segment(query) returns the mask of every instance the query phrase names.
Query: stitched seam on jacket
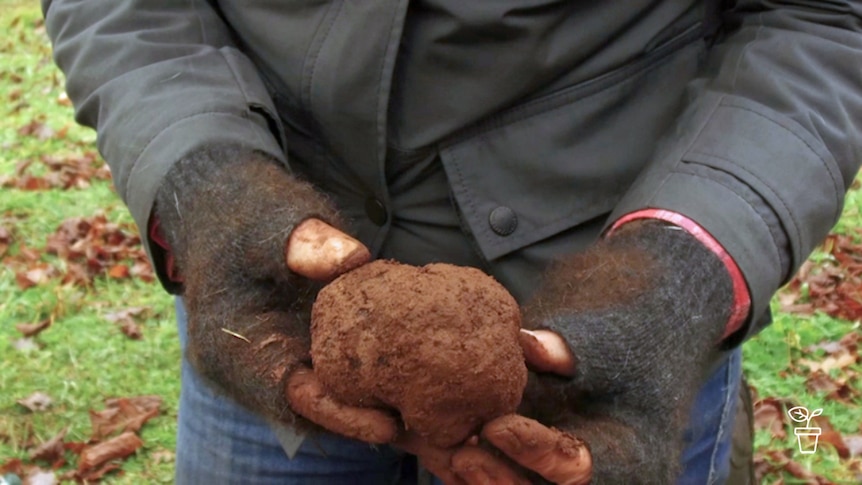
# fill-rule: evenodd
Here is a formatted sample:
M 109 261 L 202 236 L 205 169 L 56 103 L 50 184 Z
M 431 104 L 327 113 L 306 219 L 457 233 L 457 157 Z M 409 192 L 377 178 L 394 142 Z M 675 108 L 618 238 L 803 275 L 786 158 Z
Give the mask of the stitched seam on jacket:
M 381 108 L 381 101 L 384 97 L 383 88 L 383 80 L 387 65 L 388 56 L 393 45 L 392 38 L 393 32 L 396 26 L 396 18 L 399 14 L 401 9 L 400 5 L 390 17 L 389 27 L 387 29 L 387 41 L 383 56 L 381 58 L 379 73 L 377 80 L 377 88 L 376 97 L 374 105 L 376 112 L 375 118 L 377 122 L 376 130 L 378 135 L 374 145 L 374 150 L 375 160 L 378 164 L 382 163 L 380 148 L 385 145 L 385 139 L 387 131 L 386 122 L 387 111 L 388 107 Z M 387 193 L 384 195 L 388 200 L 388 190 L 383 191 Z M 384 179 L 383 186 L 386 186 L 385 179 L 385 175 L 383 175 Z M 385 169 L 379 172 L 384 173 Z
M 767 232 L 769 232 L 767 223 L 761 218 L 759 213 L 756 210 L 747 200 L 738 194 L 731 188 L 714 179 L 702 176 L 696 173 L 675 170 L 671 172 L 665 182 L 670 179 L 670 175 L 679 175 L 691 177 L 695 177 L 718 186 L 720 187 L 744 203 L 763 225 L 767 227 Z M 770 234 L 770 241 L 772 241 L 772 250 L 774 258 L 778 261 L 781 261 L 779 250 Z M 650 200 L 654 201 L 654 197 Z M 716 170 L 721 170 L 719 169 L 712 168 Z M 745 275 L 744 270 L 742 275 Z
M 839 182 L 829 162 L 805 139 L 794 131 L 790 126 L 786 126 L 781 120 L 771 118 L 765 114 L 743 105 L 731 102 L 722 105 L 731 107 L 752 113 L 782 128 L 804 144 L 821 162 L 826 171 L 828 172 L 833 183 L 833 186 L 837 193 L 843 193 L 843 179 Z M 841 210 L 841 204 L 837 204 L 836 210 L 832 217 L 836 220 L 840 216 Z M 834 155 L 828 150 L 828 147 L 824 147 L 827 151 L 832 159 L 835 159 Z
M 337 5 L 337 9 L 325 27 L 325 31 L 321 34 L 319 44 L 315 46 L 317 50 L 309 57 L 307 57 L 307 63 L 311 63 L 311 71 L 306 82 L 303 83 L 301 100 L 309 112 L 313 112 L 312 107 L 311 91 L 314 84 L 314 78 L 316 74 L 318 65 L 318 60 L 332 28 L 337 19 L 340 15 L 344 2 L 340 0 Z M 308 47 L 311 51 L 313 44 Z M 305 71 L 305 64 L 303 67 L 303 74 Z
M 731 160 L 720 156 L 697 151 L 689 152 L 694 155 L 700 155 L 709 158 L 725 161 L 738 168 L 751 176 L 766 187 L 769 191 L 781 204 L 783 208 L 789 215 L 793 223 L 793 228 L 797 241 L 803 241 L 800 229 L 800 225 L 789 205 L 785 199 L 777 192 L 762 178 L 742 165 Z M 714 170 L 719 170 L 734 176 L 733 174 L 721 169 L 720 167 L 708 167 Z M 690 163 L 700 163 L 696 161 L 689 162 Z
M 478 122 L 475 132 L 471 127 L 464 128 L 464 134 L 458 133 L 453 138 L 442 140 L 441 145 L 445 147 L 458 144 L 473 138 L 483 138 L 492 132 L 521 123 L 535 117 L 550 113 L 568 107 L 573 103 L 577 103 L 639 81 L 645 76 L 655 70 L 664 66 L 673 59 L 675 54 L 679 54 L 689 47 L 696 45 L 697 38 L 654 59 L 647 57 L 631 61 L 595 78 L 588 79 L 541 98 L 526 102 L 522 105 L 507 109 L 498 115 L 493 115 Z M 604 76 L 610 77 L 630 69 L 632 73 L 628 76 L 623 76 L 606 85 L 602 85 L 601 81 Z M 595 84 L 599 86 L 595 92 L 589 92 L 589 88 Z M 588 91 L 585 95 L 576 95 L 579 90 Z M 542 107 L 551 104 L 550 108 Z

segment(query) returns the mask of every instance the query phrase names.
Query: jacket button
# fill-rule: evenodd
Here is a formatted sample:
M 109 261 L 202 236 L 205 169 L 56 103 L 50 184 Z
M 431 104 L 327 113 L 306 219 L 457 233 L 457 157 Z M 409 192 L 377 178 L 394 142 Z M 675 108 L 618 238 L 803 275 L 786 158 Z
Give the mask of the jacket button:
M 492 210 L 489 216 L 489 223 L 492 230 L 497 234 L 501 236 L 506 236 L 512 234 L 516 229 L 518 222 L 516 214 L 511 208 L 505 206 L 501 206 Z
M 381 201 L 373 197 L 369 197 L 365 202 L 365 208 L 366 214 L 371 221 L 378 226 L 382 226 L 386 223 L 388 216 L 385 206 Z

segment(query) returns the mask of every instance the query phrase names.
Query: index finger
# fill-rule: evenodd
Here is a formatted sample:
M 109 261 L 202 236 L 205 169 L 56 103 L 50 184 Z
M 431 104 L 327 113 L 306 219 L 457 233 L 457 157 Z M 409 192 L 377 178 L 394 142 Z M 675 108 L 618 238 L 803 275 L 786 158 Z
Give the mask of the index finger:
M 288 379 L 287 394 L 290 405 L 294 412 L 332 432 L 368 443 L 383 444 L 393 441 L 398 431 L 396 420 L 391 416 L 377 409 L 353 407 L 341 403 L 326 393 L 316 375 L 309 369 L 303 369 L 294 372 Z
M 590 482 L 592 473 L 592 462 L 590 453 L 585 443 L 575 437 L 554 428 L 549 428 L 534 420 L 516 415 L 507 415 L 489 422 L 482 430 L 482 436 L 510 458 L 525 468 L 532 470 L 553 483 L 561 485 L 585 485 Z

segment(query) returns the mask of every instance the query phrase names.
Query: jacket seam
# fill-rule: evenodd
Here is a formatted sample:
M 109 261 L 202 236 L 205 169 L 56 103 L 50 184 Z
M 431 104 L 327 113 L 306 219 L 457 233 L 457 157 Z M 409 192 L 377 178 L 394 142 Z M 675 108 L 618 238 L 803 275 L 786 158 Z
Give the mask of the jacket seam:
M 703 152 L 695 151 L 690 151 L 694 155 L 701 155 L 708 158 L 713 158 L 727 162 L 743 171 L 751 176 L 766 187 L 769 191 L 781 204 L 783 208 L 788 214 L 793 223 L 793 231 L 800 244 L 803 239 L 799 229 L 800 225 L 789 205 L 781 195 L 770 187 L 766 180 L 762 178 L 742 165 L 724 157 Z M 735 175 L 717 167 L 709 167 L 715 170 L 719 170 L 728 173 L 732 176 Z M 687 163 L 700 163 L 695 161 Z
M 455 135 L 449 139 L 443 140 L 440 144 L 445 147 L 451 146 L 473 138 L 482 138 L 494 131 L 521 123 L 536 117 L 556 111 L 567 107 L 574 103 L 586 100 L 637 81 L 644 76 L 661 67 L 674 58 L 674 54 L 680 53 L 689 47 L 696 44 L 698 37 L 668 52 L 662 52 L 654 58 L 646 57 L 633 60 L 607 72 L 548 94 L 540 98 L 526 101 L 519 105 L 504 110 L 485 119 Z M 601 84 L 602 77 L 607 76 L 612 79 L 614 75 L 628 69 L 633 70 L 629 76 L 624 76 L 606 85 Z M 576 94 L 578 90 L 588 90 L 593 85 L 597 86 L 596 91 L 580 95 Z M 566 92 L 570 90 L 571 99 L 567 100 Z M 536 112 L 530 112 L 534 107 Z M 550 107 L 543 107 L 549 103 Z
M 697 178 L 720 187 L 728 192 L 745 204 L 762 224 L 768 228 L 767 222 L 759 215 L 754 207 L 743 197 L 737 193 L 731 188 L 717 180 L 700 175 L 696 173 L 674 170 L 669 175 L 668 180 L 670 179 L 670 175 L 679 175 Z M 779 250 L 770 234 L 771 245 L 773 256 L 780 261 Z M 751 285 L 746 281 L 750 291 Z M 701 224 L 698 220 L 692 219 L 699 224 Z M 747 274 L 743 269 L 743 275 Z M 752 297 L 752 305 L 754 301 Z M 722 245 L 726 247 L 723 243 Z
M 306 109 L 312 112 L 312 88 L 317 71 L 319 57 L 328 38 L 333 26 L 340 15 L 344 2 L 338 0 L 336 10 L 331 16 L 320 38 L 319 44 L 315 45 L 313 44 L 308 47 L 310 51 L 313 45 L 316 49 L 314 53 L 308 57 L 308 61 L 311 65 L 308 80 L 303 82 L 301 98 L 305 98 Z
M 731 102 L 725 103 L 721 103 L 725 106 L 745 111 L 753 114 L 773 123 L 800 141 L 815 155 L 829 175 L 836 193 L 843 193 L 843 176 L 840 184 L 836 176 L 827 160 L 806 140 L 792 129 L 784 124 L 781 120 L 775 119 L 764 114 L 749 107 Z M 836 219 L 840 216 L 841 210 L 841 204 L 838 203 L 832 218 Z M 836 157 L 829 151 L 828 147 L 824 147 L 832 159 Z

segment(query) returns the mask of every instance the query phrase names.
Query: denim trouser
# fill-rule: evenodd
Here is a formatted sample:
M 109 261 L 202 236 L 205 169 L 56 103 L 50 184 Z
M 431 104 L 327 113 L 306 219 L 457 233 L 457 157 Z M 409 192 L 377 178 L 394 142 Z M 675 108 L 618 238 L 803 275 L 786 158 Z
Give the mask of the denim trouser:
M 292 459 L 287 456 L 267 423 L 238 405 L 210 390 L 193 370 L 187 361 L 183 359 L 176 460 L 176 481 L 179 485 L 258 484 L 407 484 L 416 482 L 416 459 L 386 446 L 374 446 L 333 435 L 314 436 L 306 439 Z M 710 378 L 699 394 L 691 415 L 691 424 L 686 433 L 688 444 L 682 457 L 684 470 L 678 484 L 691 485 L 724 483 L 728 475 L 733 425 L 741 376 L 741 354 L 738 349 Z M 186 314 L 178 299 L 177 315 L 182 345 L 185 348 Z

